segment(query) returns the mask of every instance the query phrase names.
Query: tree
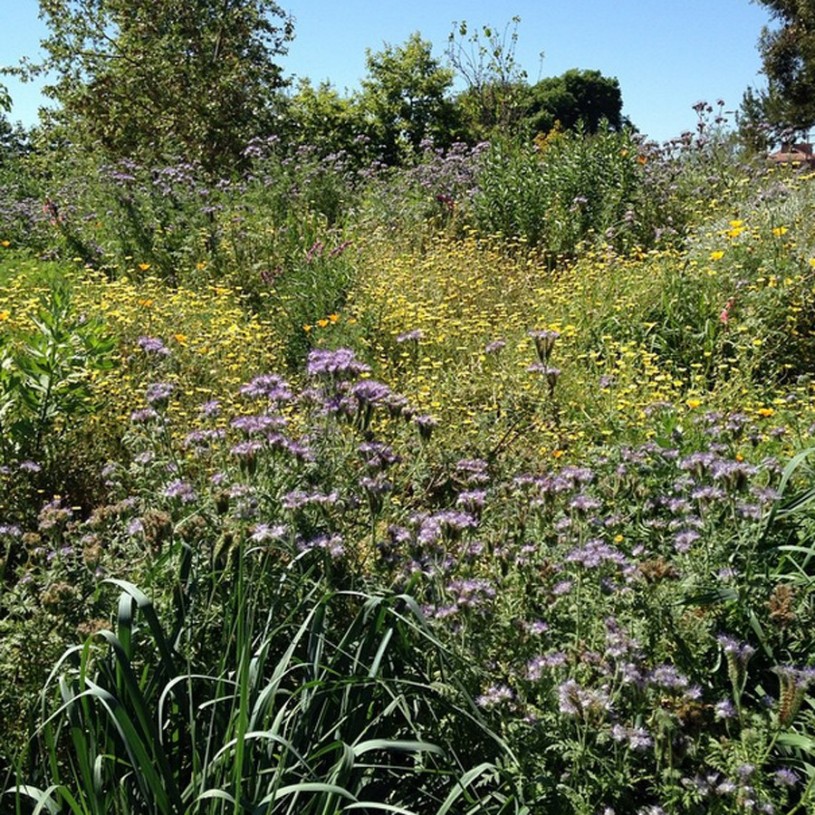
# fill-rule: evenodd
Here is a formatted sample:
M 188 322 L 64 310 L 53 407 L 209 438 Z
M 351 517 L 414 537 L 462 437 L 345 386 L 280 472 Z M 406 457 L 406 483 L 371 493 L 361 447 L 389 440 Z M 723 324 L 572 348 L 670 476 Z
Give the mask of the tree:
M 772 18 L 780 25 L 776 28 L 765 27 L 762 31 L 759 44 L 764 73 L 767 77 L 768 89 L 760 95 L 761 107 L 769 123 L 777 130 L 807 131 L 815 122 L 815 0 L 756 0 L 769 8 Z M 749 104 L 755 104 L 755 99 L 751 99 Z
M 285 110 L 286 132 L 286 142 L 291 145 L 308 145 L 316 148 L 322 156 L 342 153 L 362 164 L 368 155 L 364 123 L 358 101 L 344 97 L 328 82 L 322 82 L 315 87 L 308 79 L 302 79 L 297 82 L 296 92 L 289 97 Z
M 251 136 L 272 126 L 277 92 L 283 83 L 281 72 L 274 59 L 285 52 L 285 45 L 292 35 L 292 25 L 273 0 L 40 0 L 41 12 L 51 33 L 42 43 L 47 55 L 42 64 L 22 66 L 29 74 L 53 71 L 57 81 L 44 91 L 61 105 L 57 120 L 67 125 L 71 139 L 98 145 L 115 157 L 132 156 L 154 162 L 180 156 L 198 161 L 211 172 L 232 168 L 240 159 L 242 149 Z
M 458 96 L 457 103 L 463 114 L 471 139 L 488 139 L 496 129 L 504 132 L 515 127 L 521 114 L 519 102 L 527 85 L 527 74 L 517 63 L 515 56 L 520 18 L 515 16 L 501 31 L 487 24 L 472 31 L 466 21 L 456 24 L 448 39 L 447 57 L 450 63 L 466 84 L 466 89 Z
M 382 51 L 375 53 L 368 50 L 366 59 L 368 75 L 362 82 L 362 90 L 359 101 L 374 137 L 382 146 L 384 160 L 389 164 L 399 163 L 406 151 L 417 150 L 424 139 L 429 139 L 443 146 L 450 143 L 455 134 L 455 107 L 447 95 L 453 83 L 453 72 L 433 57 L 431 43 L 422 39 L 419 33 L 413 33 L 404 45 L 396 47 L 387 44 Z
M 528 89 L 524 103 L 524 123 L 533 134 L 550 131 L 558 121 L 563 129 L 571 129 L 580 125 L 589 133 L 597 132 L 603 125 L 612 130 L 619 130 L 622 126 L 622 96 L 617 78 L 604 77 L 599 71 L 571 69 L 560 76 L 543 79 Z

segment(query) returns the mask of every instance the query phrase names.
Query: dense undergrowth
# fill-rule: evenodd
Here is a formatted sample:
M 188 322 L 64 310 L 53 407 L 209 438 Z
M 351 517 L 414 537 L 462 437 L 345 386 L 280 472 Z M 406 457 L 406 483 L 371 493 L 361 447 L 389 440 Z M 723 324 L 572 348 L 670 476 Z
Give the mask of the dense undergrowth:
M 0 676 L 0 767 L 5 811 L 95 813 L 675 813 L 808 812 L 815 800 L 811 435 L 815 420 L 815 250 L 813 181 L 800 172 L 744 163 L 727 141 L 708 138 L 703 124 L 694 136 L 659 147 L 626 134 L 553 134 L 534 145 L 497 144 L 426 151 L 413 168 L 352 168 L 341 157 L 256 142 L 246 176 L 212 183 L 194 167 L 92 166 L 92 158 L 65 158 L 60 174 L 39 172 L 33 156 L 5 180 L 0 226 Z

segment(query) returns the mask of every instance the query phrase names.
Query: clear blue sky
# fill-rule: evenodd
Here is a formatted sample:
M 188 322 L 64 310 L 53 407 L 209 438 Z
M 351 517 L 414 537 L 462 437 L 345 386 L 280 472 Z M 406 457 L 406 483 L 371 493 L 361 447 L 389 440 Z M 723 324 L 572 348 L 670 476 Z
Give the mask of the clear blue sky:
M 384 43 L 400 45 L 416 30 L 433 43 L 435 54 L 442 58 L 453 21 L 465 20 L 473 27 L 489 24 L 501 30 L 514 14 L 521 18 L 516 58 L 533 82 L 541 77 L 558 75 L 571 68 L 594 69 L 620 80 L 625 114 L 649 137 L 662 141 L 694 127 L 696 119 L 691 107 L 696 101 L 724 99 L 727 110 L 737 109 L 746 86 L 763 86 L 756 44 L 762 27 L 770 21 L 764 6 L 745 0 L 509 0 L 500 11 L 497 3 L 478 0 L 284 0 L 279 4 L 295 17 L 295 38 L 282 62 L 286 74 L 331 81 L 339 90 L 354 89 L 365 73 L 365 49 L 380 50 Z M 38 0 L 0 0 L 0 65 L 14 64 L 23 55 L 36 58 L 45 29 L 38 17 Z M 11 118 L 32 125 L 43 100 L 36 87 L 0 78 L 8 86 L 14 105 Z

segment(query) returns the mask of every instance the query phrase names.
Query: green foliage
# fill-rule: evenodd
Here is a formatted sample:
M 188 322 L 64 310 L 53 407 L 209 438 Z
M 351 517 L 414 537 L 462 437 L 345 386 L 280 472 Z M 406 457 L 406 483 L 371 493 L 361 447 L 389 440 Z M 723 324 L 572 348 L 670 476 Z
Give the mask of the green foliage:
M 58 287 L 52 288 L 48 300 L 44 302 L 37 316 L 32 318 L 35 330 L 18 336 L 0 333 L 0 459 L 5 463 L 28 459 L 50 464 L 58 449 L 59 437 L 75 418 L 96 409 L 90 377 L 93 371 L 110 369 L 115 339 L 109 336 L 102 323 L 73 313 L 69 289 Z
M 789 129 L 795 131 L 807 131 L 815 122 L 815 107 L 813 103 L 815 96 L 815 4 L 809 0 L 760 0 L 770 11 L 773 18 L 779 25 L 777 29 L 765 28 L 762 33 L 759 48 L 763 64 L 763 71 L 768 80 L 768 91 L 761 95 L 763 110 L 768 122 L 779 129 Z
M 516 60 L 515 54 L 518 38 L 518 30 L 521 20 L 516 16 L 501 30 L 487 24 L 472 31 L 466 20 L 456 24 L 448 39 L 447 58 L 461 79 L 465 81 L 466 89 L 456 97 L 456 105 L 462 112 L 468 140 L 479 141 L 514 130 L 520 117 L 520 101 L 524 94 L 527 76 Z
M 281 84 L 280 69 L 274 62 L 291 36 L 291 21 L 275 22 L 284 14 L 272 0 L 239 0 L 235 2 L 166 0 L 134 3 L 117 0 L 43 0 L 40 5 L 51 35 L 42 43 L 47 54 L 43 64 L 25 70 L 54 73 L 57 82 L 45 91 L 62 106 L 55 118 L 69 128 L 71 140 L 102 147 L 113 158 L 134 157 L 151 162 L 166 162 L 179 156 L 201 163 L 210 173 L 230 170 L 240 163 L 241 151 L 250 137 L 272 127 L 276 93 Z
M 555 134 L 537 147 L 509 141 L 495 142 L 483 158 L 478 178 L 478 187 L 472 201 L 474 220 L 482 232 L 521 237 L 531 245 L 541 246 L 550 256 L 573 255 L 583 241 L 602 238 L 608 232 L 618 246 L 630 246 L 644 239 L 637 231 L 634 219 L 627 214 L 635 210 L 642 188 L 642 173 L 637 161 L 638 149 L 628 134 L 605 132 L 592 137 L 581 134 Z
M 599 71 L 571 69 L 560 76 L 544 79 L 527 89 L 523 95 L 523 124 L 532 134 L 549 132 L 558 125 L 564 129 L 582 127 L 585 132 L 596 133 L 601 127 L 619 130 L 622 126 L 622 98 L 618 81 L 614 78 L 604 77 Z
M 367 51 L 366 63 L 368 74 L 363 80 L 359 104 L 368 123 L 375 143 L 381 150 L 384 161 L 389 164 L 397 164 L 415 152 L 426 139 L 441 145 L 450 144 L 456 131 L 455 110 L 447 95 L 453 80 L 453 73 L 432 56 L 432 45 L 416 32 L 403 45 L 395 47 L 387 44 L 381 52 Z

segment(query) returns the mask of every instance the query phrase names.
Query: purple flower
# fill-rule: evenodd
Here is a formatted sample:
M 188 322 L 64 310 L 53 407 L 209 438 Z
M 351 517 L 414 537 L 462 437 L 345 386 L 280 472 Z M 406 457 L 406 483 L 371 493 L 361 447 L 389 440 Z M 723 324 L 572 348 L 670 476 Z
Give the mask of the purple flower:
M 220 414 L 221 407 L 219 400 L 209 400 L 201 405 L 199 408 L 200 415 L 205 418 L 217 418 Z
M 171 396 L 175 390 L 175 384 L 164 382 L 149 384 L 146 393 L 146 400 L 152 406 L 157 407 L 166 406 Z
M 738 714 L 736 707 L 730 698 L 719 701 L 714 708 L 716 719 L 725 720 L 736 718 Z
M 240 416 L 232 419 L 231 426 L 241 431 L 249 436 L 262 434 L 272 429 L 278 429 L 286 425 L 286 420 L 280 416 L 274 416 L 266 414 L 256 415 Z
M 602 689 L 583 689 L 574 679 L 570 679 L 558 686 L 558 703 L 560 712 L 566 715 L 585 719 L 594 714 L 605 713 L 611 710 L 611 701 L 606 691 Z
M 628 561 L 619 550 L 599 539 L 591 539 L 585 544 L 570 551 L 564 559 L 568 562 L 578 563 L 588 569 L 596 568 L 606 563 L 611 563 L 623 567 L 628 565 Z
M 263 542 L 271 540 L 279 540 L 286 536 L 287 530 L 286 525 L 278 525 L 270 526 L 269 524 L 261 523 L 256 525 L 250 539 L 256 542 Z
M 379 442 L 365 442 L 359 445 L 358 450 L 364 459 L 367 466 L 375 470 L 383 470 L 401 461 L 400 457 L 388 446 Z
M 641 727 L 625 727 L 619 724 L 615 724 L 612 729 L 612 738 L 618 742 L 627 742 L 629 747 L 633 750 L 640 751 L 647 749 L 653 745 L 653 740 L 648 731 Z
M 677 671 L 675 667 L 668 664 L 663 664 L 654 668 L 650 673 L 648 677 L 650 683 L 656 686 L 668 689 L 684 690 L 688 687 L 689 683 L 687 678 Z
M 164 490 L 165 497 L 179 500 L 183 503 L 191 503 L 195 501 L 197 497 L 195 492 L 191 484 L 181 479 L 177 479 L 168 484 Z
M 351 395 L 361 404 L 375 404 L 387 400 L 391 393 L 390 388 L 383 384 L 373 380 L 364 380 L 354 384 L 351 388 Z
M 677 552 L 681 554 L 687 553 L 691 548 L 693 543 L 700 538 L 700 534 L 696 531 L 691 529 L 685 529 L 676 534 L 674 541 L 674 546 Z
M 396 343 L 417 342 L 423 338 L 424 332 L 420 329 L 415 329 L 401 334 L 396 337 Z
M 298 549 L 304 552 L 318 550 L 324 551 L 335 559 L 342 557 L 345 553 L 343 537 L 340 534 L 330 535 L 323 534 L 309 541 L 300 541 L 298 544 Z
M 338 379 L 348 379 L 370 370 L 369 366 L 357 360 L 355 354 L 351 349 L 340 348 L 333 351 L 322 349 L 313 349 L 309 354 L 307 364 L 307 374 L 314 377 L 323 376 Z
M 251 398 L 265 398 L 270 401 L 281 402 L 290 401 L 293 397 L 292 393 L 288 384 L 279 376 L 272 374 L 263 374 L 255 377 L 247 383 L 241 386 L 240 393 Z
M 484 350 L 486 354 L 496 354 L 502 350 L 506 345 L 506 341 L 500 339 L 489 342 L 485 347 Z
M 136 424 L 146 424 L 159 418 L 159 414 L 152 408 L 144 408 L 131 412 L 130 419 L 131 423 Z
M 511 689 L 505 685 L 493 685 L 482 695 L 476 699 L 476 704 L 485 709 L 491 709 L 510 701 L 515 697 Z
M 781 768 L 774 773 L 774 781 L 779 786 L 790 788 L 796 786 L 799 782 L 799 777 L 794 771 L 788 768 Z
M 297 510 L 309 505 L 316 505 L 325 506 L 335 504 L 339 498 L 339 494 L 335 491 L 328 493 L 315 492 L 310 493 L 300 490 L 295 490 L 284 495 L 281 500 L 281 504 L 285 509 L 292 510 Z
M 142 336 L 138 338 L 137 343 L 141 349 L 147 353 L 166 356 L 170 355 L 170 351 L 165 345 L 161 339 L 147 336 Z

